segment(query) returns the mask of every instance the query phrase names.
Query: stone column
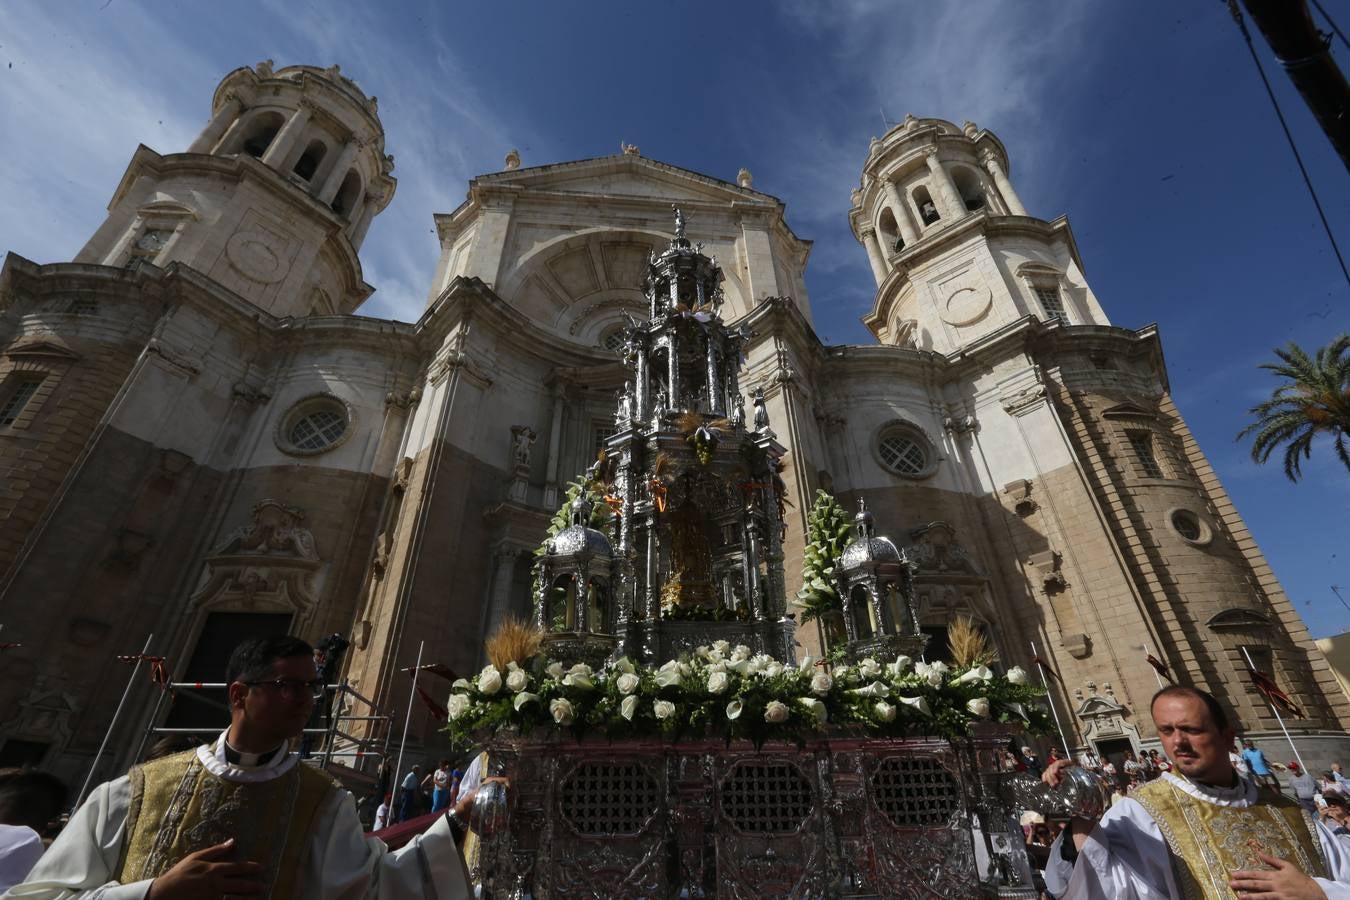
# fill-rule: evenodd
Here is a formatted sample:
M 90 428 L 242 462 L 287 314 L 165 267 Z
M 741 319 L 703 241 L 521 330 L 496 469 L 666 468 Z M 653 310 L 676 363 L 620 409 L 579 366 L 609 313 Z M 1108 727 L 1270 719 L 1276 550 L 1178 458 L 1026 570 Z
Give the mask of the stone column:
M 486 633 L 491 634 L 510 611 L 510 595 L 514 580 L 516 561 L 520 553 L 520 549 L 510 545 L 499 545 L 493 552 L 493 575 L 491 604 L 489 613 Z
M 376 204 L 368 194 L 364 201 L 364 208 L 358 224 L 352 229 L 351 240 L 354 249 L 359 249 L 362 243 L 376 212 Z
M 237 119 L 243 108 L 242 100 L 236 94 L 228 93 L 225 102 L 215 113 L 206 127 L 188 149 L 189 153 L 209 153 L 215 148 L 226 131 Z
M 544 506 L 548 509 L 556 509 L 559 502 L 559 459 L 562 423 L 564 408 L 564 386 L 556 381 L 553 387 L 553 409 L 550 426 L 550 434 L 546 472 L 546 481 L 544 491 Z
M 634 337 L 637 339 L 634 396 L 632 416 L 634 423 L 645 422 L 649 411 L 650 391 L 648 368 L 648 349 L 645 334 L 641 334 Z
M 361 142 L 352 137 L 344 146 L 328 175 L 322 187 L 316 196 L 320 203 L 330 204 L 338 191 L 350 167 L 352 161 L 361 147 Z
M 312 106 L 303 100 L 272 141 L 261 161 L 265 164 L 274 168 L 281 169 L 289 155 L 301 138 L 312 113 Z
M 866 250 L 871 268 L 878 286 L 884 280 L 887 274 L 886 264 L 874 229 L 867 229 L 862 232 L 862 241 Z
M 914 242 L 918 240 L 919 232 L 910 215 L 909 205 L 900 194 L 897 185 L 888 179 L 884 184 L 888 208 L 890 208 L 894 216 L 902 238 L 906 247 L 912 246 Z M 887 257 L 891 252 L 890 248 L 883 248 L 884 253 Z
M 990 150 L 986 150 L 981 157 L 984 167 L 991 176 L 1011 215 L 1024 216 L 1028 215 L 1027 211 L 1018 197 L 999 160 L 997 154 Z
M 925 150 L 926 162 L 938 194 L 934 199 L 939 205 L 942 218 L 950 222 L 962 217 L 966 213 L 964 202 L 961 198 L 950 175 L 938 157 L 937 147 L 930 147 Z

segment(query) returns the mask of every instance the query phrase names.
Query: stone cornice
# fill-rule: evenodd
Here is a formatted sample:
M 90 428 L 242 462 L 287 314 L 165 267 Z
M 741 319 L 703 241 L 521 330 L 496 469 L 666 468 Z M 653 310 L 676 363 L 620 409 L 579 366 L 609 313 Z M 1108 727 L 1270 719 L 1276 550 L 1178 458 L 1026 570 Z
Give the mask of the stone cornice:
M 950 249 L 952 244 L 978 233 L 989 239 L 1023 235 L 1034 236 L 1045 240 L 1062 239 L 1080 273 L 1084 270 L 1079 250 L 1067 217 L 1062 216 L 1050 221 L 1030 217 L 994 215 L 986 209 L 968 215 L 952 225 L 926 235 L 894 257 L 895 265 L 877 289 L 872 308 L 861 320 L 871 333 L 878 338 L 893 305 L 910 281 L 910 270 L 929 262 Z
M 300 340 L 312 347 L 358 346 L 396 355 L 422 352 L 423 346 L 416 325 L 361 316 L 344 315 L 297 318 L 273 316 L 194 269 L 176 262 L 162 268 L 147 264 L 126 268 L 74 263 L 37 264 L 11 252 L 0 270 L 0 296 L 20 292 L 30 295 L 95 291 L 98 296 L 123 299 L 141 305 L 153 304 L 167 309 L 176 304 L 191 305 L 199 314 L 223 325 L 247 342 L 274 342 L 283 349 Z
M 327 206 L 293 184 L 267 165 L 245 154 L 230 156 L 185 153 L 162 155 L 142 144 L 138 146 L 108 205 L 110 211 L 120 203 L 139 178 L 147 174 L 162 178 L 168 175 L 181 173 L 239 182 L 247 178 L 265 186 L 290 205 L 298 213 L 316 218 L 325 223 L 328 231 L 326 246 L 335 251 L 344 264 L 347 294 L 354 308 L 373 293 L 374 287 L 364 281 L 360 260 L 345 231 L 346 223 Z

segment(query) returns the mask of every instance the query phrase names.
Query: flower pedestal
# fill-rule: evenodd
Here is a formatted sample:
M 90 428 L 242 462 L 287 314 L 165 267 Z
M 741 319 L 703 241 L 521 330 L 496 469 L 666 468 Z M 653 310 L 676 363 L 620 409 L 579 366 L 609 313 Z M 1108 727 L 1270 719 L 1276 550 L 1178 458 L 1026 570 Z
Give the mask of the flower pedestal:
M 476 873 L 489 897 L 549 898 L 776 897 L 1034 897 L 1015 816 L 999 807 L 996 761 L 1009 736 L 995 727 L 969 739 L 880 739 L 840 735 L 795 744 L 731 742 L 709 739 L 668 743 L 654 740 L 608 741 L 500 734 L 488 748 L 491 770 L 510 775 L 512 799 L 507 827 L 483 841 Z

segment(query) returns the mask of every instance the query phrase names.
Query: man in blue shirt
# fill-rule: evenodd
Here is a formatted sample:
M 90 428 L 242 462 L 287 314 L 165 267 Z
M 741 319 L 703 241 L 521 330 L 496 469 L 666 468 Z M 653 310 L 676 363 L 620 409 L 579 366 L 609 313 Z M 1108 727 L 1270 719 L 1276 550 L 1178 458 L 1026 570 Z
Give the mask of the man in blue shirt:
M 420 765 L 414 765 L 401 783 L 402 792 L 399 808 L 399 822 L 406 821 L 414 816 L 417 808 L 417 792 L 419 788 L 421 769 Z
M 1269 786 L 1279 791 L 1280 785 L 1269 764 L 1263 752 L 1254 746 L 1252 741 L 1245 739 L 1242 757 L 1247 763 L 1252 777 L 1257 783 Z

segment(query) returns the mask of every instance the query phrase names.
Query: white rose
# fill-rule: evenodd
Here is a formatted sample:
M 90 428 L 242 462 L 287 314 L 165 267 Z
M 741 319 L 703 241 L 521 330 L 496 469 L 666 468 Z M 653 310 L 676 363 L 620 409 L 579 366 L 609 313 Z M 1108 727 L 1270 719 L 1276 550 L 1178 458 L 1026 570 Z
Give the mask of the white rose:
M 569 674 L 587 677 L 593 675 L 593 671 L 591 667 L 584 663 L 576 663 L 568 670 Z
M 738 645 L 731 650 L 730 658 L 736 662 L 750 659 L 753 654 L 752 649 L 746 645 Z
M 934 670 L 945 676 L 946 674 L 950 672 L 950 667 L 945 663 L 941 661 L 936 661 L 929 666 L 930 670 Z
M 751 661 L 747 659 L 737 661 L 733 661 L 726 666 L 724 670 L 734 672 L 744 677 L 751 673 Z
M 491 696 L 500 691 L 503 681 L 501 674 L 494 666 L 489 665 L 482 670 L 477 680 L 477 688 L 484 695 Z
M 668 661 L 658 668 L 659 672 L 675 671 L 679 669 L 680 665 L 679 661 L 673 659 Z
M 515 696 L 513 704 L 516 711 L 520 711 L 523 706 L 528 703 L 537 701 L 539 699 L 538 695 L 533 693 L 522 691 Z
M 635 673 L 625 673 L 620 675 L 616 681 L 617 688 L 622 695 L 631 695 L 639 685 L 640 679 Z
M 1019 666 L 1015 666 L 1006 673 L 1005 678 L 1010 684 L 1017 685 L 1023 685 L 1027 683 L 1028 679 L 1028 672 Z
M 631 721 L 636 710 L 638 701 L 638 697 L 635 695 L 625 696 L 621 702 L 620 709 L 621 716 L 626 720 Z
M 788 707 L 784 704 L 774 699 L 768 703 L 765 710 L 764 717 L 765 721 L 772 724 L 776 724 L 784 722 L 788 718 L 789 712 Z
M 839 666 L 834 669 L 833 676 L 837 683 L 846 684 L 856 680 L 856 672 L 851 667 L 845 666 Z
M 446 706 L 449 720 L 455 720 L 459 718 L 467 712 L 471 705 L 470 699 L 465 695 L 456 693 L 449 696 Z
M 717 640 L 712 645 L 712 650 L 718 654 L 723 656 L 727 654 L 731 651 L 731 646 L 728 640 Z
M 564 671 L 561 663 L 557 662 L 553 662 L 546 667 L 545 672 L 549 677 L 555 680 L 559 680 L 563 677 Z
M 658 700 L 654 702 L 653 710 L 655 717 L 659 720 L 664 720 L 669 718 L 675 714 L 675 707 L 673 703 L 665 700 Z
M 813 675 L 811 680 L 810 687 L 811 692 L 819 696 L 824 696 L 828 694 L 833 685 L 833 680 L 828 673 L 821 671 Z
M 452 686 L 452 690 L 469 690 L 472 686 L 471 682 L 465 678 L 458 678 L 453 681 Z
M 925 715 L 929 715 L 931 712 L 926 698 L 920 696 L 915 697 L 897 697 L 898 702 L 902 703 L 915 709 Z
M 881 674 L 882 670 L 881 665 L 874 659 L 869 657 L 863 659 L 858 666 L 859 673 L 865 678 L 874 678 Z
M 814 717 L 817 724 L 823 724 L 827 721 L 828 715 L 828 711 L 826 705 L 821 701 L 817 699 L 806 697 L 798 699 L 799 704 L 808 710 Z
M 928 667 L 927 672 L 923 674 L 928 684 L 934 687 L 940 687 L 943 683 L 945 679 L 945 670 L 939 668 L 935 664 Z
M 726 691 L 729 686 L 729 677 L 727 673 L 723 672 L 713 672 L 709 674 L 707 681 L 707 690 L 713 694 L 720 694 Z
M 778 677 L 783 672 L 785 667 L 780 663 L 776 661 L 770 661 L 764 670 L 763 674 L 770 678 Z
M 612 664 L 614 670 L 624 674 L 630 674 L 636 671 L 635 667 L 631 661 L 626 657 L 622 657 Z
M 529 677 L 527 671 L 517 668 L 508 673 L 506 680 L 506 686 L 513 692 L 517 693 L 523 690 L 528 685 Z
M 550 702 L 550 712 L 554 720 L 558 725 L 563 726 L 570 725 L 573 720 L 573 708 L 570 702 L 563 698 L 556 698 Z
M 907 668 L 909 668 L 912 662 L 911 658 L 903 654 L 897 656 L 896 661 L 888 665 L 888 669 L 892 675 L 897 677 L 903 674 Z
M 983 718 L 988 717 L 990 710 L 990 705 L 988 699 L 983 697 L 977 697 L 967 702 L 966 707 L 969 712 L 978 717 Z
M 725 713 L 728 720 L 734 720 L 740 716 L 743 710 L 743 703 L 739 700 L 733 700 L 726 706 Z
M 879 720 L 888 723 L 894 721 L 897 715 L 897 707 L 883 701 L 878 701 L 874 706 L 874 710 Z

